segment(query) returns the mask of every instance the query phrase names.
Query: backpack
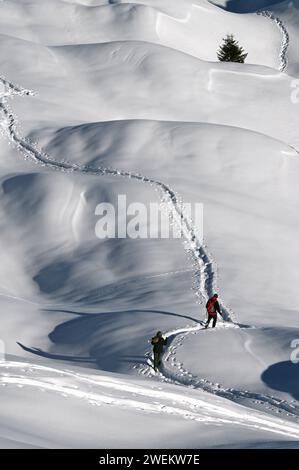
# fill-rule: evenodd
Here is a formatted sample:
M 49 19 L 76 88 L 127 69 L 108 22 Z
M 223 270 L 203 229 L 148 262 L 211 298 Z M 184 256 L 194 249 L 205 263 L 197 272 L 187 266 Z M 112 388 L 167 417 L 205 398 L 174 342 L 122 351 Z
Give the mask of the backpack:
M 206 306 L 208 313 L 211 314 L 215 313 L 215 309 L 214 305 L 216 301 L 215 299 L 209 299 Z
M 154 337 L 153 337 L 151 342 L 154 346 L 154 344 L 158 344 L 160 338 L 156 336 Z

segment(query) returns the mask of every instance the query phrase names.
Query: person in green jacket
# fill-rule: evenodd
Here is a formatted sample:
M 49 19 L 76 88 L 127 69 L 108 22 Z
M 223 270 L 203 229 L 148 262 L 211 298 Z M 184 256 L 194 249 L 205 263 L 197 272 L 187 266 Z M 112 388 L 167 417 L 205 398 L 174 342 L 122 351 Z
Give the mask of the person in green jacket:
M 167 338 L 163 338 L 161 330 L 160 332 L 159 330 L 153 338 L 152 337 L 151 344 L 153 345 L 154 361 L 154 370 L 157 371 L 159 366 L 161 365 L 161 355 L 163 351 L 163 346 L 167 344 Z

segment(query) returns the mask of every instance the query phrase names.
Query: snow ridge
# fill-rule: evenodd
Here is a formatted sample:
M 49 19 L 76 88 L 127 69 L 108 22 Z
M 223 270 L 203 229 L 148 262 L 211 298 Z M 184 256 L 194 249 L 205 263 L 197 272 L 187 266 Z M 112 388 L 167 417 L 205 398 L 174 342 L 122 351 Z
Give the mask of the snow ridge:
M 282 73 L 286 70 L 288 63 L 287 53 L 288 51 L 290 40 L 288 31 L 284 24 L 280 18 L 275 16 L 272 12 L 265 10 L 259 10 L 261 11 L 257 11 L 257 14 L 265 17 L 275 22 L 275 23 L 280 30 L 282 34 L 282 39 L 281 50 L 279 56 L 280 62 L 279 69 Z

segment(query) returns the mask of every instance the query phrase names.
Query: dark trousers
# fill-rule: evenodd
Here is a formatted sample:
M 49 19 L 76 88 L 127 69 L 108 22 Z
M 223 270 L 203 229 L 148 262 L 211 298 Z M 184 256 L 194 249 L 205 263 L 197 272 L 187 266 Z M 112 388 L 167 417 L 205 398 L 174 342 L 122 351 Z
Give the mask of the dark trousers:
M 161 363 L 161 352 L 154 352 L 154 367 L 156 370 Z
M 213 324 L 212 327 L 214 328 L 216 326 L 217 320 L 217 313 L 216 315 L 212 315 L 208 314 L 208 319 L 205 326 L 208 327 L 211 321 L 213 320 Z

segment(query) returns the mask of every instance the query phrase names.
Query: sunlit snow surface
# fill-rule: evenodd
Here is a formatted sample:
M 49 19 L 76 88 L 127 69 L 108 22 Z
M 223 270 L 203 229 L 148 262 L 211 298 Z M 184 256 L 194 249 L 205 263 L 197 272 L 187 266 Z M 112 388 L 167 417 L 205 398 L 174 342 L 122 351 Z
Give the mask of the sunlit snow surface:
M 297 287 L 299 279 L 298 266 L 298 106 L 291 101 L 297 61 L 295 50 L 298 16 L 296 2 L 278 4 L 261 14 L 236 14 L 205 1 L 145 0 L 137 3 L 94 1 L 13 0 L 0 3 L 1 112 L 0 295 L 2 316 L 1 339 L 7 355 L 1 365 L 1 447 L 298 447 L 299 386 L 297 365 L 290 362 L 292 340 L 299 338 Z M 183 220 L 183 240 L 120 239 L 101 241 L 95 236 L 95 208 L 99 202 L 116 203 L 118 194 L 126 194 L 128 202 L 160 202 L 175 223 Z M 218 45 L 227 32 L 233 32 L 248 53 L 247 65 L 215 63 Z M 213 330 L 203 331 L 205 299 L 217 289 L 226 321 Z M 160 374 L 152 374 L 149 339 L 160 328 L 169 338 Z M 204 247 L 196 237 L 196 229 L 181 202 L 204 202 Z M 132 425 L 130 435 L 126 432 L 128 420 Z

